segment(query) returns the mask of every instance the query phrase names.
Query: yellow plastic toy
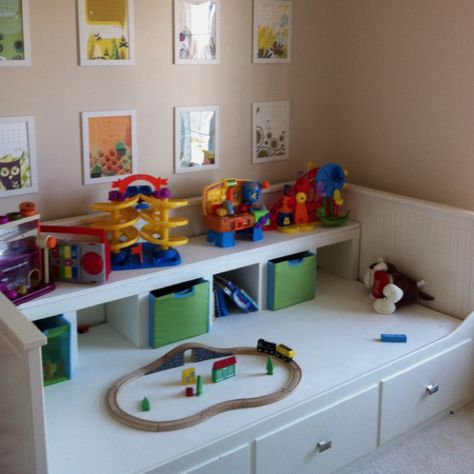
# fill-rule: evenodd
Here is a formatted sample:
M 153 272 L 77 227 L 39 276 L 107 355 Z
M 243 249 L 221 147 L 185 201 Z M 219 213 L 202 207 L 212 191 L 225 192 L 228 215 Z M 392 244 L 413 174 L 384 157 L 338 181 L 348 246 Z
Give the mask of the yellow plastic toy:
M 90 225 L 91 227 L 106 230 L 109 242 L 112 256 L 112 270 L 167 266 L 180 264 L 181 260 L 179 252 L 171 246 L 185 245 L 188 241 L 187 237 L 179 235 L 170 235 L 170 229 L 185 225 L 189 222 L 186 218 L 169 216 L 169 211 L 187 205 L 187 200 L 170 199 L 170 192 L 168 188 L 162 188 L 161 185 L 167 185 L 167 180 L 144 174 L 138 174 L 113 182 L 112 187 L 117 189 L 109 193 L 109 202 L 92 203 L 91 210 L 108 213 L 107 217 Z M 133 186 L 129 184 L 139 180 L 145 181 L 152 184 L 154 189 L 150 185 Z M 142 218 L 146 222 L 139 231 L 135 226 Z

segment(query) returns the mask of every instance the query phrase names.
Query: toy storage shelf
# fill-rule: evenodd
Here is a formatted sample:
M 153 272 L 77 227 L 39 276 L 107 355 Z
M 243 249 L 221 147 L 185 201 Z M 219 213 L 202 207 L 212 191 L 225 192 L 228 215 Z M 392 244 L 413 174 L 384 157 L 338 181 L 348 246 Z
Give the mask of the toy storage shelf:
M 225 412 L 193 427 L 173 432 L 159 433 L 140 432 L 117 423 L 106 412 L 104 401 L 105 391 L 115 380 L 163 355 L 175 344 L 154 350 L 150 348 L 138 350 L 106 324 L 95 327 L 79 338 L 80 362 L 72 380 L 45 389 L 47 430 L 49 437 L 49 458 L 51 474 L 60 474 L 68 462 L 68 474 L 97 473 L 124 474 L 132 472 L 152 472 L 152 467 L 163 465 L 163 473 L 181 472 L 174 464 L 164 466 L 174 459 L 202 449 L 195 459 L 212 455 L 214 443 L 227 443 L 229 450 L 244 434 L 251 439 L 258 438 L 274 425 L 273 418 L 278 415 L 293 421 L 292 407 L 313 406 L 317 397 L 322 397 L 330 391 L 342 387 L 345 382 L 376 370 L 446 336 L 460 326 L 460 321 L 417 305 L 398 312 L 396 317 L 373 313 L 366 290 L 362 284 L 342 279 L 321 271 L 318 275 L 316 299 L 275 312 L 267 310 L 249 314 L 232 314 L 217 320 L 209 333 L 189 340 L 220 347 L 255 346 L 258 337 L 286 343 L 295 349 L 297 360 L 303 371 L 303 379 L 295 391 L 288 397 L 276 403 L 258 408 Z M 127 403 L 133 407 L 133 399 L 139 402 L 145 395 L 151 400 L 154 419 L 186 416 L 190 404 L 180 383 L 181 371 L 178 367 L 146 378 L 151 380 L 129 392 Z M 190 401 L 201 408 L 226 399 L 235 398 L 239 372 L 252 391 L 252 379 L 265 370 L 265 359 L 238 363 L 236 378 L 219 384 L 215 388 L 205 384 L 203 395 Z M 382 332 L 403 332 L 409 335 L 407 344 L 385 344 L 376 340 Z M 280 381 L 269 376 L 262 391 L 273 391 Z M 176 412 L 177 402 L 183 402 L 182 412 Z M 244 465 L 239 472 L 251 472 Z M 64 444 L 64 433 L 68 433 L 68 442 Z M 357 364 L 347 364 L 348 360 L 357 360 Z M 197 364 L 198 373 L 202 368 Z
M 426 405 L 419 422 L 471 397 L 473 314 L 463 321 L 415 304 L 398 311 L 396 315 L 374 314 L 366 288 L 356 281 L 359 255 L 359 224 L 350 222 L 343 226 L 332 228 L 319 227 L 314 232 L 289 235 L 271 231 L 259 242 L 237 241 L 235 247 L 221 249 L 208 244 L 204 236 L 190 239 L 190 243 L 180 249 L 182 264 L 175 267 L 141 270 L 115 271 L 104 285 L 58 284 L 55 291 L 15 308 L 0 295 L 0 357 L 15 362 L 15 369 L 2 372 L 8 389 L 6 400 L 16 400 L 20 372 L 28 365 L 31 387 L 27 386 L 32 421 L 17 429 L 10 428 L 11 451 L 15 452 L 18 440 L 29 436 L 33 429 L 37 440 L 47 432 L 47 451 L 38 440 L 32 456 L 31 439 L 22 443 L 24 458 L 40 466 L 39 473 L 43 474 L 47 456 L 50 474 L 75 473 L 127 474 L 131 472 L 215 474 L 225 472 L 260 474 L 278 471 L 278 465 L 266 447 L 278 442 L 289 472 L 332 472 L 391 438 L 406 426 L 391 429 L 385 420 L 391 420 L 398 409 L 403 414 L 406 407 L 386 403 L 397 389 L 403 391 L 411 383 L 410 398 Z M 227 274 L 258 289 L 252 295 L 260 305 L 258 313 L 234 314 L 214 320 L 209 333 L 190 339 L 216 347 L 255 346 L 259 337 L 288 345 L 296 351 L 296 359 L 303 371 L 302 381 L 291 395 L 276 403 L 256 408 L 225 412 L 188 429 L 163 433 L 142 432 L 119 424 L 106 413 L 104 398 L 107 388 L 120 377 L 162 356 L 175 344 L 153 349 L 147 347 L 148 292 L 183 282 L 203 278 L 209 281 L 217 274 Z M 38 348 L 45 339 L 31 328 L 31 321 L 63 313 L 74 322 L 76 311 L 102 304 L 106 306 L 106 322 L 77 337 L 79 357 L 71 380 L 42 389 Z M 317 251 L 316 299 L 277 311 L 266 310 L 267 261 L 305 251 Z M 152 393 L 151 402 L 158 405 L 156 419 L 166 412 L 168 417 L 179 418 L 181 410 L 177 407 L 184 399 L 180 369 L 172 369 L 144 378 L 150 386 L 139 385 L 126 393 L 130 406 Z M 456 354 L 456 377 L 439 381 L 441 387 L 448 386 L 448 392 L 431 405 L 411 374 L 426 374 L 452 360 L 451 354 Z M 330 457 L 313 458 L 315 450 L 307 433 L 314 433 L 314 446 L 326 436 L 318 427 L 328 426 L 341 417 L 341 410 L 348 410 L 351 416 L 362 413 L 369 426 L 361 428 L 356 418 L 345 418 L 346 428 L 339 428 L 343 447 L 328 451 Z M 234 397 L 238 376 L 213 388 L 204 386 L 204 395 L 186 402 L 206 405 Z M 260 390 L 258 374 L 266 369 L 258 358 L 238 362 L 249 389 Z M 405 333 L 409 342 L 402 344 L 388 344 L 377 341 L 381 333 Z M 267 378 L 270 393 L 279 380 L 278 375 Z M 290 425 L 292 436 L 285 445 L 285 431 Z M 402 380 L 403 386 L 394 389 L 391 380 Z M 11 352 L 3 341 L 16 340 Z M 16 403 L 19 418 L 26 403 Z M 21 357 L 13 359 L 23 351 L 30 362 L 29 366 Z M 152 395 L 155 383 L 163 397 Z M 450 371 L 440 370 L 441 378 Z M 338 449 L 349 450 L 340 456 Z M 256 473 L 255 466 L 265 466 Z M 283 449 L 292 451 L 286 457 Z

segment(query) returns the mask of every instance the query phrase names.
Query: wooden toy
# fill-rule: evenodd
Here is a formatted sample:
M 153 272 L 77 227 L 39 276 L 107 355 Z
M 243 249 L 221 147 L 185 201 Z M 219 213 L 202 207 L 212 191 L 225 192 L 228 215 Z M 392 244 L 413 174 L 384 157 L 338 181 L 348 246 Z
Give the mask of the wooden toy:
M 275 392 L 262 396 L 229 400 L 213 405 L 192 415 L 179 419 L 163 421 L 158 421 L 142 419 L 125 412 L 119 405 L 118 400 L 120 391 L 124 386 L 140 377 L 154 373 L 168 367 L 176 366 L 176 361 L 180 361 L 184 364 L 184 352 L 193 349 L 193 356 L 197 356 L 201 360 L 214 357 L 231 356 L 239 354 L 246 355 L 262 355 L 257 349 L 250 347 L 218 348 L 196 343 L 184 343 L 171 350 L 163 356 L 147 365 L 128 374 L 119 379 L 108 389 L 106 396 L 106 405 L 111 416 L 119 422 L 136 429 L 156 432 L 177 430 L 195 425 L 225 411 L 241 408 L 257 407 L 275 402 L 287 396 L 294 390 L 301 380 L 302 374 L 300 366 L 292 359 L 294 352 L 282 344 L 280 350 L 281 355 L 288 358 L 286 366 L 289 373 L 289 377 L 285 384 Z
M 237 362 L 235 356 L 233 356 L 228 358 L 218 361 L 213 364 L 212 371 L 212 381 L 215 383 L 222 381 L 235 376 L 236 371 L 235 370 L 235 366 Z

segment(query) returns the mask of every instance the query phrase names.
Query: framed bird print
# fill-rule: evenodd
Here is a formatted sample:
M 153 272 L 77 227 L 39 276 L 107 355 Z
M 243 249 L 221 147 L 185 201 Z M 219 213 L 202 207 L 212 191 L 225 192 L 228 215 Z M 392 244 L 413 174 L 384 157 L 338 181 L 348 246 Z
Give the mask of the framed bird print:
M 134 43 L 134 33 L 133 0 L 77 0 L 78 10 L 80 46 L 80 65 L 118 66 L 135 64 Z
M 137 173 L 136 113 L 133 109 L 124 111 L 82 112 L 83 154 L 84 178 L 85 184 L 91 184 L 115 181 L 118 177 L 120 178 Z
M 175 172 L 179 173 L 210 170 L 218 168 L 219 160 L 218 134 L 219 128 L 219 106 L 199 106 L 195 107 L 175 107 Z
M 35 140 L 34 118 L 31 116 L 24 116 L 20 117 L 0 117 L 0 197 L 33 193 L 38 191 L 37 170 L 37 164 Z
M 30 66 L 31 62 L 29 32 L 29 5 L 28 0 L 0 0 L 0 67 L 11 66 Z
M 174 56 L 176 64 L 219 64 L 219 18 L 220 0 L 174 0 Z
M 291 29 L 292 7 L 292 1 L 282 0 L 254 0 L 253 37 L 253 63 L 289 63 L 291 60 Z

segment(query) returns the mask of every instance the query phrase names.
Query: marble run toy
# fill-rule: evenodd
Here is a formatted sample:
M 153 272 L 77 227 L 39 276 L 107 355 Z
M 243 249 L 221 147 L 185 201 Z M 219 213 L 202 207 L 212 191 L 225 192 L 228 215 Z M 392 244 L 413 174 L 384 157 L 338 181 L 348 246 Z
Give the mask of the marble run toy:
M 109 202 L 104 202 L 92 204 L 91 208 L 96 211 L 105 212 L 109 214 L 106 218 L 92 224 L 91 227 L 106 230 L 110 246 L 113 270 L 157 267 L 177 265 L 182 261 L 178 251 L 171 246 L 187 245 L 188 238 L 178 235 L 170 235 L 170 229 L 188 224 L 187 218 L 169 217 L 169 211 L 187 205 L 187 200 L 171 199 L 170 189 L 161 186 L 167 185 L 167 179 L 159 178 L 144 174 L 137 174 L 111 183 L 113 188 L 117 188 L 109 192 Z M 130 185 L 136 181 L 146 181 L 150 185 Z M 146 222 L 139 230 L 135 225 L 141 219 Z
M 205 222 L 209 229 L 207 238 L 208 242 L 212 243 L 219 247 L 232 247 L 235 243 L 235 234 L 248 236 L 252 241 L 262 240 L 263 236 L 263 227 L 271 217 L 265 206 L 258 204 L 263 190 L 269 186 L 268 182 L 259 183 L 255 181 L 243 179 L 225 179 L 205 187 L 203 194 L 203 210 Z
M 328 226 L 340 225 L 347 221 L 349 212 L 342 216 L 338 213 L 343 202 L 341 191 L 345 186 L 346 171 L 338 165 L 330 163 L 319 167 L 311 166 L 307 172 L 298 177 L 294 184 L 285 187 L 284 195 L 271 207 L 271 222 L 263 230 L 279 230 L 286 233 L 292 233 L 312 230 L 318 222 Z
M 23 303 L 53 290 L 56 286 L 50 279 L 48 257 L 49 249 L 54 248 L 56 244 L 55 238 L 48 235 L 40 235 L 39 230 L 40 215 L 36 211 L 35 205 L 30 202 L 22 202 L 19 207 L 19 212 L 12 212 L 0 217 L 0 290 L 16 305 Z

